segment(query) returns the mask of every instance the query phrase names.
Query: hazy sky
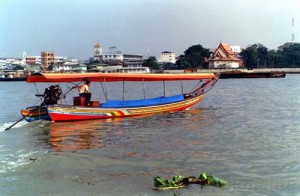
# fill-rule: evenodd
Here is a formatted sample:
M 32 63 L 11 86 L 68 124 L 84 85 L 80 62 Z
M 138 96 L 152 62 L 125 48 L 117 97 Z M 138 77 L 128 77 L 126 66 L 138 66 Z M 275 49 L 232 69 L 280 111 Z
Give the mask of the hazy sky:
M 94 44 L 99 40 L 105 53 L 109 53 L 109 46 L 116 46 L 118 50 L 128 54 L 145 54 L 159 57 L 160 52 L 167 50 L 175 52 L 177 56 L 183 53 L 190 46 L 200 44 L 207 48 L 216 48 L 220 42 L 245 47 L 259 42 L 271 50 L 287 42 L 291 42 L 292 31 L 296 34 L 295 41 L 300 42 L 300 0 L 69 0 L 0 0 L 0 57 L 11 57 L 20 58 L 25 51 L 29 55 L 40 55 L 40 51 L 54 51 L 57 56 L 63 56 L 84 60 L 93 56 Z M 294 16 L 294 27 L 292 27 L 292 20 Z

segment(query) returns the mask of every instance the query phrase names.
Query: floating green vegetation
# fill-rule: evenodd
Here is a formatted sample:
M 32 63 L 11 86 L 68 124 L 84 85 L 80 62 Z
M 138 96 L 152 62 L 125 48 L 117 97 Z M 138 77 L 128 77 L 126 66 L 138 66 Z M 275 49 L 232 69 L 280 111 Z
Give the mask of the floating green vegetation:
M 155 190 L 166 190 L 171 189 L 182 188 L 186 187 L 190 184 L 197 184 L 205 186 L 205 185 L 209 185 L 219 187 L 224 187 L 227 183 L 226 181 L 203 172 L 203 173 L 200 174 L 198 178 L 197 178 L 193 176 L 186 177 L 184 176 L 175 176 L 171 179 L 165 180 L 158 176 L 154 178 L 154 186 L 156 187 Z

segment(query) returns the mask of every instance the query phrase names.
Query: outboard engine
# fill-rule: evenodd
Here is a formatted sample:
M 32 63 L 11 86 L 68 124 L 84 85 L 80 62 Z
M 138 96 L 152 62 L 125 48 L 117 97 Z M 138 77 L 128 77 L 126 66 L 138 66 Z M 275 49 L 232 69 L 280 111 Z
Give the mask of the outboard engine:
M 48 105 L 57 104 L 58 100 L 60 100 L 62 97 L 62 91 L 59 85 L 52 85 L 45 89 L 43 96 L 44 98 L 42 105 Z

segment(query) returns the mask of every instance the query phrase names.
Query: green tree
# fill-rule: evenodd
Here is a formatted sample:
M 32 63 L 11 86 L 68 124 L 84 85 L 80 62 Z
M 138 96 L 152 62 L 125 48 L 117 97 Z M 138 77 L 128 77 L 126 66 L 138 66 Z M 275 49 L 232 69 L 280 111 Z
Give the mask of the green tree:
M 177 60 L 176 63 L 181 69 L 190 68 L 203 68 L 204 66 L 204 58 L 208 58 L 210 56 L 211 52 L 209 49 L 203 48 L 203 46 L 199 44 L 198 45 L 194 45 L 188 48 L 184 53 L 184 55 L 180 55 Z
M 150 58 L 144 60 L 143 65 L 145 67 L 149 67 L 151 69 L 159 69 L 159 63 L 158 65 L 156 57 L 152 56 L 148 57 Z
M 180 69 L 190 68 L 191 66 L 188 61 L 185 60 L 181 62 L 179 66 Z
M 267 65 L 269 56 L 268 55 L 268 48 L 265 47 L 261 44 L 255 44 L 253 45 L 252 45 L 243 50 L 240 55 L 241 55 L 244 61 L 245 66 L 249 69 L 255 68 L 259 68 L 266 67 Z
M 298 43 L 286 43 L 283 45 L 278 47 L 277 56 L 279 60 L 278 64 L 282 67 L 300 67 L 300 44 Z
M 49 71 L 53 71 L 54 65 L 52 64 L 50 64 L 47 69 Z
M 268 53 L 268 59 L 267 63 L 268 62 L 267 66 L 270 68 L 276 68 L 278 65 L 277 60 L 278 62 L 277 58 L 278 59 L 277 51 L 275 50 L 270 50 Z
M 179 69 L 183 69 L 190 68 L 190 65 L 185 58 L 185 56 L 183 55 L 179 55 L 181 56 L 177 57 L 177 60 L 175 64 L 177 65 Z
M 185 60 L 190 64 L 191 68 L 203 68 L 204 66 L 204 58 L 208 58 L 210 56 L 211 52 L 209 49 L 203 48 L 203 46 L 199 44 L 198 45 L 194 45 L 190 47 L 184 52 Z
M 15 65 L 13 68 L 14 71 L 21 70 L 23 70 L 23 67 L 20 65 Z

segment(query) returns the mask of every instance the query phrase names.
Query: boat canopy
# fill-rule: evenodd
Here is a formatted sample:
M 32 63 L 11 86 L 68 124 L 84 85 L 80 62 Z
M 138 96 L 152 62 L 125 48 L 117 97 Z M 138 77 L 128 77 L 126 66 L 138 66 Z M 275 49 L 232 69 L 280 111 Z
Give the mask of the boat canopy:
M 208 79 L 212 79 L 216 78 L 215 74 L 211 73 L 197 73 L 163 74 L 137 74 L 115 73 L 35 73 L 27 77 L 27 83 L 40 82 L 78 82 L 86 80 L 90 80 L 92 82 L 108 82 L 131 81 L 165 81 L 186 80 L 195 80 Z

